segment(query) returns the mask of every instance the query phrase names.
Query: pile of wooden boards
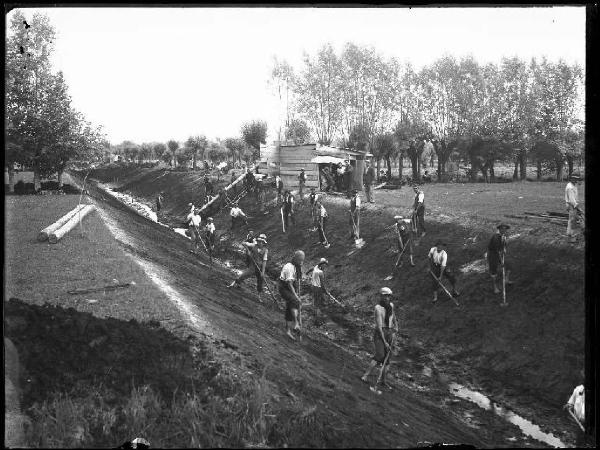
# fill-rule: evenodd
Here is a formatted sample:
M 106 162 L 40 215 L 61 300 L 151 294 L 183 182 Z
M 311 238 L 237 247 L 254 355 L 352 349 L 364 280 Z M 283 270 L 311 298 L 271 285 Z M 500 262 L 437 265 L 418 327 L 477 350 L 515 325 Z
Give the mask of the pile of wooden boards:
M 533 219 L 544 220 L 551 223 L 562 225 L 566 226 L 568 221 L 568 213 L 563 213 L 547 211 L 546 213 L 523 212 L 523 215 L 505 215 L 510 218 L 529 219 Z
M 56 243 L 70 231 L 88 214 L 95 209 L 94 205 L 90 205 L 80 204 L 51 225 L 45 228 L 39 233 L 38 238 L 39 241 L 43 241 L 47 240 L 51 243 Z

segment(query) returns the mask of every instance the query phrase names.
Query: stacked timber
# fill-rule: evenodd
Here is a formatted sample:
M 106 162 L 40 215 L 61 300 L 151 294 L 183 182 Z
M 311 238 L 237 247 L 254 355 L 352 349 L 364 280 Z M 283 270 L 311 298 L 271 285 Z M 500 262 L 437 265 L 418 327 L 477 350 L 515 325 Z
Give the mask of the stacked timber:
M 38 235 L 38 240 L 43 241 L 47 240 L 52 233 L 57 230 L 65 224 L 81 209 L 87 205 L 80 204 L 76 207 L 70 211 L 55 222 L 49 226 L 40 231 Z
M 49 243 L 55 244 L 78 224 L 88 214 L 95 209 L 94 205 L 85 205 L 84 207 L 79 209 L 66 223 L 56 230 L 51 233 L 48 237 Z

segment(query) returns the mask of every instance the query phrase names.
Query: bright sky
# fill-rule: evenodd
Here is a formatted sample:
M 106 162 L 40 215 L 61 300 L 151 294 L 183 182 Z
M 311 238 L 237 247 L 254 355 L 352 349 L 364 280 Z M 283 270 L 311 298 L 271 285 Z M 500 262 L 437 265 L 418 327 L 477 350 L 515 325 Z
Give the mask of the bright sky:
M 205 134 L 208 138 L 238 136 L 242 122 L 253 119 L 268 120 L 272 139 L 278 113 L 277 102 L 268 83 L 274 55 L 299 68 L 304 50 L 313 55 L 324 43 L 331 42 L 338 52 L 347 41 L 373 46 L 384 55 L 410 61 L 418 68 L 445 54 L 460 56 L 471 54 L 480 62 L 497 62 L 504 56 L 518 55 L 523 58 L 546 55 L 551 60 L 563 59 L 585 66 L 585 7 L 536 8 L 150 8 L 44 8 L 23 10 L 28 18 L 34 10 L 47 14 L 58 33 L 54 57 L 54 67 L 64 72 L 75 107 L 94 123 L 102 125 L 110 141 L 116 144 L 126 139 L 137 142 L 183 140 L 194 134 Z

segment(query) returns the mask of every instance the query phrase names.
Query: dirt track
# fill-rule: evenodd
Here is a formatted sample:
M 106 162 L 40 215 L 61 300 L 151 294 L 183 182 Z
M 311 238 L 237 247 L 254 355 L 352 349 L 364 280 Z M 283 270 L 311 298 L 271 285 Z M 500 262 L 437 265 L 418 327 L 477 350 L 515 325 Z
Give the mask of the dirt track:
M 545 304 L 533 284 L 528 287 L 535 300 L 532 305 L 517 305 L 510 314 L 499 311 L 486 301 L 475 305 L 467 298 L 468 316 L 458 321 L 448 319 L 453 310 L 448 306 L 432 309 L 423 305 L 426 295 L 413 297 L 425 280 L 418 277 L 411 282 L 402 274 L 387 283 L 398 290 L 402 299 L 414 299 L 402 305 L 403 322 L 407 324 L 411 337 L 404 340 L 399 356 L 398 389 L 389 399 L 375 398 L 357 378 L 368 361 L 365 350 L 369 350 L 370 319 L 364 308 L 369 308 L 373 294 L 389 271 L 383 263 L 390 238 L 380 231 L 396 211 L 369 206 L 363 228 L 368 247 L 351 257 L 359 260 L 361 265 L 350 264 L 345 252 L 352 249 L 351 243 L 342 243 L 346 233 L 345 221 L 330 227 L 338 245 L 327 251 L 310 245 L 314 239 L 306 229 L 308 222 L 300 217 L 299 227 L 280 240 L 279 221 L 269 220 L 269 216 L 250 221 L 254 228 L 271 236 L 270 247 L 277 255 L 277 265 L 286 261 L 292 247 L 306 248 L 309 262 L 321 255 L 334 259 L 337 282 L 332 284 L 334 294 L 341 294 L 355 310 L 354 315 L 333 307 L 327 311 L 330 321 L 320 328 L 313 327 L 302 343 L 292 343 L 282 339 L 283 320 L 282 314 L 259 304 L 249 290 L 231 291 L 223 289 L 231 274 L 225 267 L 214 272 L 205 270 L 206 258 L 194 264 L 187 250 L 188 242 L 163 227 L 135 217 L 111 200 L 110 214 L 128 231 L 125 247 L 138 256 L 153 262 L 168 271 L 170 282 L 179 292 L 192 299 L 216 330 L 246 358 L 251 359 L 256 370 L 266 369 L 267 378 L 310 403 L 321 405 L 337 424 L 339 431 L 349 432 L 359 440 L 348 441 L 358 445 L 413 446 L 420 442 L 462 442 L 496 446 L 519 433 L 511 426 L 493 417 L 470 419 L 477 410 L 458 403 L 439 390 L 449 381 L 441 372 L 466 383 L 482 383 L 503 401 L 519 397 L 530 405 L 537 401 L 536 407 L 519 409 L 541 423 L 551 423 L 553 429 L 569 429 L 569 425 L 549 405 L 538 402 L 535 383 L 527 389 L 527 376 L 522 381 L 509 371 L 505 380 L 497 374 L 515 369 L 522 362 L 513 359 L 515 344 L 531 340 L 531 310 Z M 434 233 L 452 234 L 463 246 L 458 263 L 466 264 L 481 257 L 477 245 L 471 246 L 468 239 L 491 230 L 488 221 L 471 217 L 459 227 L 451 223 L 457 219 L 440 214 Z M 512 252 L 530 251 L 540 232 L 540 228 L 530 227 Z M 505 329 L 506 336 L 497 333 L 495 324 L 507 315 L 527 321 L 521 326 L 515 322 Z M 558 283 L 554 295 L 576 301 L 579 296 Z M 546 258 L 562 270 L 559 254 L 577 251 L 562 248 L 555 251 L 557 259 L 546 250 Z M 564 377 L 564 368 L 557 366 L 544 383 L 557 385 L 557 377 Z M 327 202 L 328 211 L 337 210 L 344 200 L 333 198 Z M 562 345 L 558 341 L 547 345 L 550 359 Z M 465 289 L 474 289 L 482 281 L 473 276 Z M 528 442 L 520 437 L 505 445 L 524 445 Z M 227 218 L 218 219 L 217 229 L 226 226 Z M 520 328 L 522 336 L 516 339 L 509 335 Z M 535 317 L 542 325 L 551 316 Z M 415 321 L 431 331 L 415 329 Z M 226 252 L 225 256 L 235 263 L 234 253 Z M 465 368 L 465 361 L 478 369 L 474 371 Z M 576 355 L 579 351 L 570 346 L 566 351 Z M 471 328 L 472 334 L 465 336 L 465 324 Z M 574 308 L 569 302 L 562 302 L 563 308 Z M 171 210 L 181 209 L 181 204 L 172 204 Z M 534 264 L 527 269 L 534 272 L 540 269 Z M 558 360 L 573 367 L 573 361 Z M 432 369 L 434 375 L 419 375 Z M 392 193 L 384 193 L 380 197 L 392 197 Z M 469 423 L 474 432 L 465 427 L 464 422 Z M 428 248 L 425 238 L 421 248 Z M 311 325 L 309 316 L 304 322 Z M 578 258 L 574 253 L 569 259 Z

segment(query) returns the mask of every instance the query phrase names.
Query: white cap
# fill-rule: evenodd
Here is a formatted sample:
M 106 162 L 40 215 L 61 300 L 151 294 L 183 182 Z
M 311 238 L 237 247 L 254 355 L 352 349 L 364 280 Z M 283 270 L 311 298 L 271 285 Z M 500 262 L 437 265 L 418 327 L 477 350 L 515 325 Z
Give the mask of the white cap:
M 387 287 L 382 287 L 380 290 L 380 294 L 383 295 L 391 295 L 393 294 L 391 289 Z
M 328 264 L 328 260 L 325 258 L 321 258 L 318 264 L 319 265 L 324 264 Z

